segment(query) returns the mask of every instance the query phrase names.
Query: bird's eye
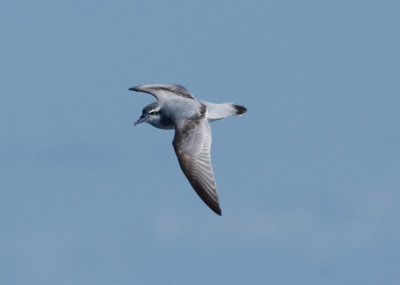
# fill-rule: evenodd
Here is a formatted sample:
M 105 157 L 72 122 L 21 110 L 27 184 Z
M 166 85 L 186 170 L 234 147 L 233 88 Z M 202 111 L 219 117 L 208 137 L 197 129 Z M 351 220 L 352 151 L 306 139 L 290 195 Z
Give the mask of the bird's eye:
M 148 113 L 151 115 L 153 115 L 158 113 L 158 111 L 153 110 Z

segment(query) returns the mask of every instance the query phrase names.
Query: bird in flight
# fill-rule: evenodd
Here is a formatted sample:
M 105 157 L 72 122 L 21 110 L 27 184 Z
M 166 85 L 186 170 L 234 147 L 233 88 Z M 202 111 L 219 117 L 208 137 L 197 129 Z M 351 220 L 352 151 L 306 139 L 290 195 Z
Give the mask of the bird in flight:
M 175 135 L 173 141 L 173 146 L 181 168 L 185 175 L 196 192 L 199 196 L 216 214 L 221 215 L 221 211 L 218 200 L 216 185 L 212 168 L 210 152 L 211 146 L 211 129 L 209 123 L 224 118 L 243 114 L 248 110 L 244 107 L 230 103 L 217 104 L 198 100 L 184 87 L 176 84 L 156 84 L 152 85 L 144 85 L 128 88 L 132 91 L 148 93 L 155 97 L 158 100 L 146 106 L 142 111 L 142 116 L 133 124 L 135 125 L 146 122 L 157 128 L 164 129 L 175 129 Z

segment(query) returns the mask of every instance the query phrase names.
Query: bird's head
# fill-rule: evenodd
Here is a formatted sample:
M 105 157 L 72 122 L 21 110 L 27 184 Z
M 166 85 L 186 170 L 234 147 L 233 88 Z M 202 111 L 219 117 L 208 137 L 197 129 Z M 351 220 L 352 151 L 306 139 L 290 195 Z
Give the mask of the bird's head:
M 145 107 L 142 111 L 142 115 L 141 116 L 134 124 L 136 127 L 136 125 L 141 123 L 146 122 L 153 125 L 157 125 L 160 121 L 161 119 L 160 108 L 160 104 L 159 106 L 158 102 L 154 102 Z

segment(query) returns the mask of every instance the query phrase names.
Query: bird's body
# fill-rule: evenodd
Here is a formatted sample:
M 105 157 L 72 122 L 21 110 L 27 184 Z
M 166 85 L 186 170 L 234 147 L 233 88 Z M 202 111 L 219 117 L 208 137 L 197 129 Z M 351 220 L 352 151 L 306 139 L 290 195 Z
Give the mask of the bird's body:
M 196 100 L 183 86 L 171 84 L 156 84 L 154 85 L 144 85 L 130 88 L 130 90 L 148 93 L 156 97 L 157 101 L 148 105 L 143 109 L 141 117 L 135 123 L 135 125 L 143 122 L 147 122 L 157 128 L 164 129 L 175 129 L 175 136 L 173 142 L 174 149 L 176 153 L 181 167 L 192 186 L 203 201 L 217 214 L 221 215 L 221 211 L 219 206 L 216 186 L 211 164 L 210 150 L 211 148 L 211 131 L 209 123 L 226 117 L 243 114 L 247 111 L 246 108 L 230 103 L 217 104 Z

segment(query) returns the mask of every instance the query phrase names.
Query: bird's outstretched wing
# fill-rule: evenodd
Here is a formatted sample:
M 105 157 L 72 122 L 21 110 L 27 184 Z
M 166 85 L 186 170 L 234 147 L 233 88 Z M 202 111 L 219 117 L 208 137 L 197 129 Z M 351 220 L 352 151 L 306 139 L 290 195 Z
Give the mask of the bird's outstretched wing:
M 173 145 L 181 167 L 189 182 L 200 197 L 213 211 L 219 215 L 221 215 L 221 211 L 218 200 L 216 185 L 212 169 L 210 152 L 211 146 L 211 130 L 207 118 L 202 117 L 194 120 L 182 120 L 176 122 L 175 136 L 173 141 Z
M 151 94 L 159 100 L 166 98 L 170 96 L 178 96 L 183 97 L 189 99 L 195 99 L 193 95 L 184 87 L 180 85 L 176 84 L 154 84 L 152 85 L 145 85 L 137 86 L 129 88 L 129 90 Z

